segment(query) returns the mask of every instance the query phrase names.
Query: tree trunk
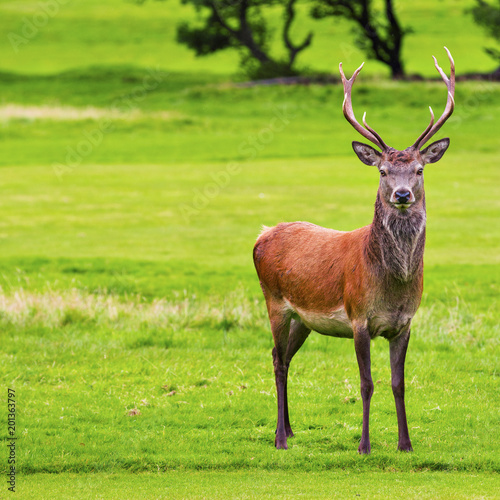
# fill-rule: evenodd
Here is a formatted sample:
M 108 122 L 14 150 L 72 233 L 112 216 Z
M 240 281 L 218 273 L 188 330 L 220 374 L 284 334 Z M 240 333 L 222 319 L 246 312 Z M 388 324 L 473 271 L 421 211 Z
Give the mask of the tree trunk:
M 389 65 L 391 69 L 391 78 L 394 80 L 398 80 L 404 78 L 405 74 L 404 70 L 403 65 L 399 58 L 396 58 L 398 59 L 391 60 L 389 64 Z

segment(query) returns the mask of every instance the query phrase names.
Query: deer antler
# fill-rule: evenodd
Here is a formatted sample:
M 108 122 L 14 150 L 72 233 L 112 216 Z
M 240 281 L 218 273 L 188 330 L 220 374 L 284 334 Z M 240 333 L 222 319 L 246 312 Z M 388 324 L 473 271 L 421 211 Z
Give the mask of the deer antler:
M 440 74 L 447 87 L 448 93 L 446 106 L 442 115 L 434 125 L 434 115 L 431 107 L 429 107 L 431 115 L 431 120 L 429 125 L 420 136 L 412 147 L 419 150 L 444 124 L 454 111 L 455 73 L 455 68 L 454 61 L 449 50 L 445 47 L 450 63 L 450 76 L 449 80 L 442 69 L 438 64 L 436 59 L 433 55 L 436 69 Z
M 347 80 L 343 72 L 342 63 L 340 63 L 339 68 L 343 84 L 344 90 L 343 112 L 345 117 L 359 133 L 384 151 L 389 148 L 375 131 L 366 124 L 366 112 L 364 113 L 363 118 L 364 127 L 359 124 L 356 119 L 353 111 L 351 99 L 352 86 L 356 78 L 363 67 L 364 63 L 357 69 L 349 80 Z

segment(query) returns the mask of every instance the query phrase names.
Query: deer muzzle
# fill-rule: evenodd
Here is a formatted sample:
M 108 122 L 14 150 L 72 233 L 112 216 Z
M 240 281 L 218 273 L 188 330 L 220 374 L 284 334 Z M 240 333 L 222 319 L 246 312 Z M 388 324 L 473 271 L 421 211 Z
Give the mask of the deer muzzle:
M 415 202 L 415 198 L 411 190 L 403 188 L 398 188 L 400 189 L 395 190 L 391 198 L 391 201 L 395 207 L 401 210 L 405 210 L 411 206 Z

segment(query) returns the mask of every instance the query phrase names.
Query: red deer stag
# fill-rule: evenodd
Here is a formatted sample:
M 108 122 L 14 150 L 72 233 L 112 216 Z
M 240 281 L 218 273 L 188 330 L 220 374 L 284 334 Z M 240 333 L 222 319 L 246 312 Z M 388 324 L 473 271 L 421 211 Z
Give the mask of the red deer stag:
M 290 362 L 312 330 L 325 335 L 353 339 L 359 368 L 363 409 L 362 434 L 358 453 L 370 453 L 369 424 L 370 401 L 373 391 L 370 362 L 370 341 L 379 335 L 389 340 L 392 387 L 397 413 L 399 450 L 412 451 L 407 423 L 404 399 L 404 366 L 412 319 L 420 304 L 423 287 L 423 260 L 426 218 L 423 171 L 426 164 L 437 162 L 449 147 L 449 138 L 441 139 L 422 149 L 423 145 L 439 130 L 454 110 L 455 67 L 451 54 L 445 46 L 452 67 L 449 80 L 434 57 L 435 65 L 447 87 L 447 103 L 442 115 L 435 124 L 432 110 L 430 124 L 411 147 L 400 151 L 386 145 L 379 135 L 363 119 L 364 127 L 356 121 L 351 102 L 352 86 L 363 65 L 362 64 L 348 81 L 339 65 L 344 88 L 343 114 L 360 134 L 380 148 L 381 152 L 368 145 L 354 141 L 351 146 L 362 163 L 378 167 L 380 178 L 373 221 L 370 225 L 348 232 L 327 229 L 307 222 L 281 223 L 271 228 L 264 228 L 254 247 L 254 262 L 266 302 L 275 347 L 272 351 L 277 391 L 278 413 L 275 446 L 279 449 L 287 449 L 287 437 L 293 436 L 289 418 L 287 398 L 287 378 Z

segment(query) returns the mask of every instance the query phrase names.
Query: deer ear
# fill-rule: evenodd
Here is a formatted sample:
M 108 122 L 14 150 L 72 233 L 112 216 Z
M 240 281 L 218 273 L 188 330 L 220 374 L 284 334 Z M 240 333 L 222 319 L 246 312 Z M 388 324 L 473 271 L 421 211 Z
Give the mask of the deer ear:
M 372 166 L 378 166 L 381 158 L 381 154 L 377 150 L 370 146 L 353 140 L 352 145 L 354 151 L 358 157 L 364 164 Z
M 430 163 L 434 163 L 441 159 L 448 147 L 450 142 L 449 138 L 445 138 L 435 142 L 430 145 L 420 152 L 422 158 L 425 164 Z

